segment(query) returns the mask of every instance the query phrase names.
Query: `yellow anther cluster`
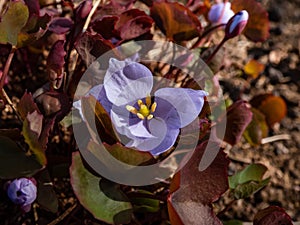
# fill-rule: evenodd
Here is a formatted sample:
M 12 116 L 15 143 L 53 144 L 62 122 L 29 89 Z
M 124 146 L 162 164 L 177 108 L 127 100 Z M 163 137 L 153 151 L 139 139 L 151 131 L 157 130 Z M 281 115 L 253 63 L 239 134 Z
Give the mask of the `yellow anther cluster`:
M 145 100 L 145 104 L 140 98 L 137 102 L 139 107 L 139 109 L 136 109 L 135 107 L 128 105 L 126 105 L 126 109 L 130 112 L 134 114 L 139 118 L 142 120 L 146 118 L 149 120 L 153 118 L 154 117 L 151 113 L 155 112 L 157 105 L 157 103 L 155 102 L 152 103 L 150 94 L 148 95 Z

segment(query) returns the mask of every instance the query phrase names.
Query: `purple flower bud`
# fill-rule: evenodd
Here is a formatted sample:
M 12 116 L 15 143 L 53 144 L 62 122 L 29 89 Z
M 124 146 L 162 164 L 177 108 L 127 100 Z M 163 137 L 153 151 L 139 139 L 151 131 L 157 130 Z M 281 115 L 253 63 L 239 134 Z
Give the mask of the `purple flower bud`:
M 225 29 L 225 37 L 228 39 L 232 38 L 240 34 L 244 29 L 247 24 L 249 16 L 247 11 L 246 10 L 242 10 L 234 15 L 228 22 Z
M 37 196 L 37 188 L 35 184 L 32 180 L 25 178 L 19 178 L 21 179 L 16 179 L 9 183 L 7 189 L 7 194 L 10 199 L 14 203 L 21 206 L 23 209 L 28 208 L 28 204 L 29 205 L 33 202 L 34 202 Z
M 234 15 L 234 13 L 231 9 L 231 3 L 229 2 L 222 3 L 224 2 L 220 3 L 219 3 L 212 6 L 208 14 L 208 19 L 214 24 L 226 24 L 230 18 Z

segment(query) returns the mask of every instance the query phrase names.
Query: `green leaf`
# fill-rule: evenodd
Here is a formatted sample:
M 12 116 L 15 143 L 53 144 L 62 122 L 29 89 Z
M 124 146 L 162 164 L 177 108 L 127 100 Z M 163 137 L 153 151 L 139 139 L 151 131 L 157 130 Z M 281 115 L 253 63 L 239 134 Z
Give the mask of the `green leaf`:
M 266 186 L 270 180 L 270 178 L 268 178 L 260 182 L 250 181 L 251 182 L 241 184 L 236 187 L 233 192 L 235 198 L 238 199 L 243 199 L 249 197 L 253 194 L 258 191 L 262 188 Z
M 151 212 L 149 213 L 158 212 L 160 209 L 160 200 L 154 199 L 150 197 L 155 195 L 151 192 L 144 190 L 138 190 L 135 192 L 130 194 L 133 196 L 130 199 L 133 204 L 135 213 L 136 212 L 142 212 L 140 213 Z
M 128 200 L 124 193 L 119 190 L 119 185 L 112 183 L 94 175 L 87 170 L 84 166 L 81 158 L 79 152 L 75 152 L 72 156 L 72 164 L 70 168 L 71 183 L 75 194 L 80 202 L 88 211 L 92 213 L 94 217 L 100 220 L 110 224 L 118 224 L 129 223 L 131 219 L 132 209 L 132 205 Z
M 36 157 L 37 161 L 42 165 L 46 165 L 47 161 L 45 153 L 45 150 L 42 141 L 38 139 L 40 135 L 42 130 L 42 126 L 43 116 L 39 113 L 36 111 L 32 112 L 34 113 L 29 113 L 23 123 L 23 127 L 22 132 L 25 139 L 25 141 L 29 146 L 30 149 Z
M 129 148 L 124 146 L 119 143 L 113 145 L 109 145 L 105 143 L 103 143 L 104 147 L 117 159 L 127 164 L 134 165 L 140 165 L 154 159 L 150 153 L 149 152 L 145 152 L 139 151 L 135 149 Z
M 21 30 L 25 25 L 28 19 L 29 15 L 28 7 L 22 2 L 20 1 L 12 2 L 11 0 L 8 4 L 6 13 L 5 13 L 1 19 L 0 26 L 0 43 L 5 44 L 9 43 L 14 46 L 16 46 L 17 45 L 18 35 Z
M 238 185 L 246 183 L 252 181 L 260 182 L 261 181 L 263 176 L 267 170 L 267 167 L 261 164 L 252 164 L 250 165 L 249 165 L 241 171 L 237 172 L 235 175 L 231 176 L 229 176 L 229 185 L 230 189 L 235 189 Z
M 223 221 L 223 225 L 243 225 L 243 222 L 238 220 L 231 220 L 227 221 Z
M 32 157 L 26 155 L 18 146 L 15 142 L 8 138 L 3 136 L 0 136 L 0 178 L 3 179 L 12 179 L 22 177 L 28 177 L 32 176 L 42 168 L 40 164 Z
M 49 174 L 47 170 L 42 170 L 44 171 L 40 172 L 36 178 L 38 183 L 37 200 L 37 202 L 40 206 L 53 213 L 56 213 L 58 209 L 58 199 L 57 199 L 55 191 L 54 191 L 52 182 Z

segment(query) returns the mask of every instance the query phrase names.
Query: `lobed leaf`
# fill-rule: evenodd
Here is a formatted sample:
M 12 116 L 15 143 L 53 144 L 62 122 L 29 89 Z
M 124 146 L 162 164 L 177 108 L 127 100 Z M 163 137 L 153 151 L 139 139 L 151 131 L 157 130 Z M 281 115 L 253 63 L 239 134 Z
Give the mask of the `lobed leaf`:
M 16 47 L 18 39 L 18 35 L 23 27 L 24 27 L 28 19 L 29 15 L 29 11 L 27 6 L 21 1 L 10 1 L 8 4 L 6 13 L 2 16 L 0 23 L 0 43 L 5 44 L 9 43 L 10 44 Z
M 258 191 L 262 188 L 264 187 L 269 183 L 270 179 L 271 178 L 267 178 L 267 179 L 260 181 L 262 182 L 257 182 L 251 181 L 247 183 L 244 183 L 239 185 L 234 189 L 233 194 L 236 200 L 237 199 L 243 199 L 249 197 L 253 194 Z
M 241 171 L 237 172 L 235 175 L 231 176 L 229 176 L 229 186 L 231 189 L 235 189 L 239 184 L 243 184 L 248 182 L 251 181 L 255 181 L 259 182 L 261 181 L 263 176 L 267 170 L 267 167 L 261 164 L 252 164 L 250 165 L 249 165 Z
M 269 36 L 269 22 L 268 15 L 267 11 L 263 8 L 261 4 L 255 0 L 233 0 L 231 3 L 231 7 L 234 12 L 236 13 L 242 10 L 246 10 L 249 14 L 249 19 L 244 31 L 245 36 L 247 37 L 251 40 L 255 42 L 262 42 L 266 40 Z
M 122 13 L 119 18 L 115 25 L 115 29 L 119 32 L 120 36 L 123 40 L 128 40 L 136 38 L 150 31 L 151 28 L 153 23 L 153 19 L 150 17 L 144 12 L 140 10 L 136 9 L 132 9 Z
M 291 225 L 293 224 L 291 218 L 285 211 L 285 210 L 277 206 L 270 206 L 260 211 L 256 214 L 254 218 L 253 225 Z
M 21 177 L 31 177 L 37 172 L 42 169 L 42 166 L 36 161 L 34 157 L 30 156 L 27 156 L 19 147 L 16 143 L 9 138 L 8 137 L 0 136 L 0 178 L 3 179 L 13 179 Z
M 80 36 L 75 44 L 75 47 L 78 53 L 84 61 L 87 66 L 88 66 L 99 57 L 106 52 L 111 50 L 115 47 L 110 43 L 112 42 L 108 41 L 101 37 L 101 35 L 97 34 L 94 35 L 88 32 L 86 32 Z
M 81 158 L 79 152 L 75 152 L 72 156 L 72 164 L 70 168 L 71 184 L 73 188 L 74 192 L 77 197 L 79 201 L 88 211 L 92 213 L 94 217 L 100 220 L 110 224 L 118 224 L 129 223 L 131 218 L 132 208 L 131 204 L 128 200 L 124 193 L 119 190 L 119 186 L 103 179 L 95 176 L 87 170 L 84 166 Z
M 205 142 L 198 145 L 190 159 L 183 167 L 180 171 L 176 173 L 172 180 L 170 190 L 170 195 L 168 201 L 168 208 L 171 215 L 177 214 L 177 216 L 182 222 L 176 220 L 176 215 L 174 219 L 170 216 L 172 225 L 175 224 L 186 224 L 209 225 L 222 224 L 214 214 L 211 205 L 212 202 L 217 200 L 228 188 L 227 169 L 229 162 L 224 152 L 219 150 L 220 146 L 216 143 L 210 143 L 209 148 L 208 145 L 209 142 Z M 199 171 L 199 164 L 205 151 L 213 151 L 215 150 L 219 151 L 211 165 L 205 171 Z
M 154 2 L 151 8 L 151 15 L 159 29 L 165 34 L 168 39 L 172 41 L 179 42 L 183 41 L 190 40 L 196 37 L 201 33 L 202 29 L 201 25 L 196 15 L 193 14 L 189 9 L 182 5 L 176 2 Z

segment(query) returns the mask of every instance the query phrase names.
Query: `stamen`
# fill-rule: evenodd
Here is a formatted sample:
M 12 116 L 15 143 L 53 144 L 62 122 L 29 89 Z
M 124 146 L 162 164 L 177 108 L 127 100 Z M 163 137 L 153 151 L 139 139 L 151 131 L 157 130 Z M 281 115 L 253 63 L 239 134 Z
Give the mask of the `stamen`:
M 146 104 L 148 108 L 150 107 L 151 103 L 151 97 L 152 96 L 148 95 L 146 97 Z
M 147 116 L 147 120 L 151 120 L 154 116 L 151 114 Z
M 142 120 L 146 119 L 145 118 L 141 113 L 137 113 L 138 118 L 140 118 Z
M 154 102 L 151 107 L 151 111 L 152 113 L 155 112 L 157 105 L 157 104 L 158 103 Z
M 130 112 L 134 114 L 137 114 L 138 112 L 138 111 L 135 107 L 128 105 L 126 105 L 126 109 Z
M 145 104 L 143 102 L 140 98 L 137 102 L 140 107 L 142 107 L 140 106 Z

